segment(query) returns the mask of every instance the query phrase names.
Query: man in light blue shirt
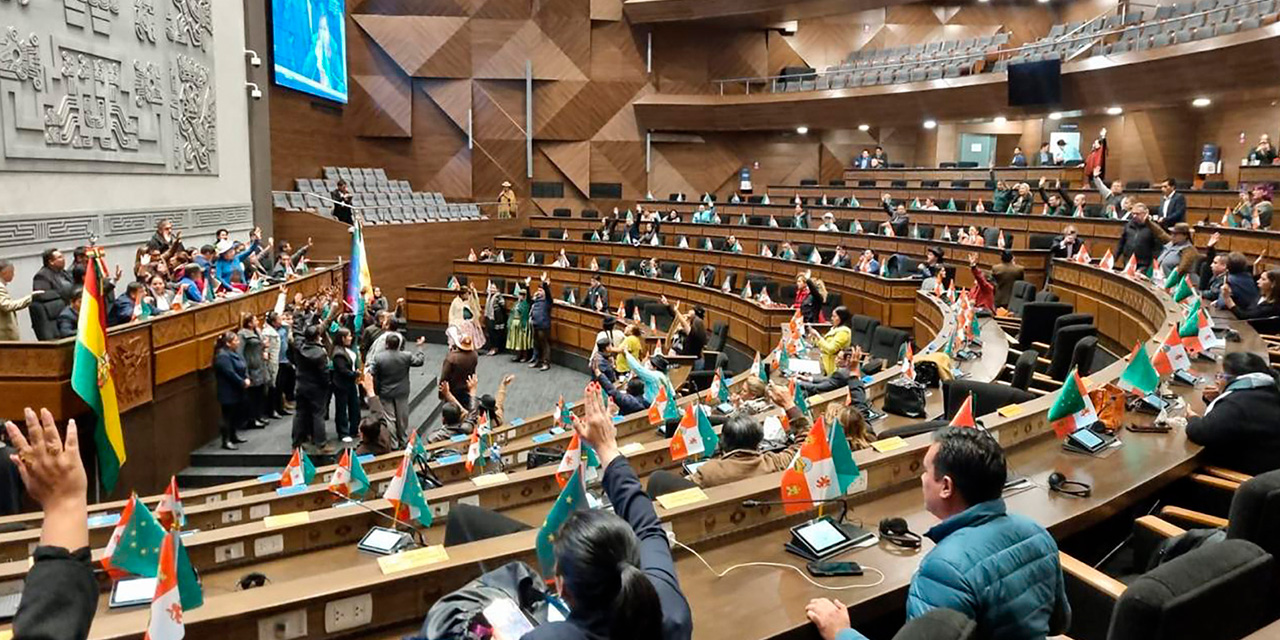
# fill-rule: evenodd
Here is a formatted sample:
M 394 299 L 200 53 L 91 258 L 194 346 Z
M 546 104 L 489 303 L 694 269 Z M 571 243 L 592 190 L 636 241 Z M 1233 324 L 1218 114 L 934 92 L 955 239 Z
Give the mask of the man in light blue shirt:
M 1078 148 L 1067 143 L 1066 139 L 1059 139 L 1057 143 L 1058 149 L 1057 155 L 1059 160 L 1059 164 L 1067 165 L 1080 163 L 1083 159 Z

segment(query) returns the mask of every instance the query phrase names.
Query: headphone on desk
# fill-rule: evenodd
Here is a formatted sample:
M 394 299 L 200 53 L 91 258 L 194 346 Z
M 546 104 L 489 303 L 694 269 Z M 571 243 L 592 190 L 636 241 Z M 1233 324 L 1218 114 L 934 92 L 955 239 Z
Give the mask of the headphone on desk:
M 1061 472 L 1055 471 L 1048 478 L 1049 487 L 1051 492 L 1056 492 L 1072 496 L 1084 498 L 1091 495 L 1092 488 L 1088 483 L 1070 480 Z
M 881 538 L 897 546 L 905 548 L 920 548 L 922 541 L 920 534 L 912 532 L 904 519 L 900 517 L 884 518 L 879 522 L 879 534 Z
M 258 572 L 251 572 L 241 577 L 237 584 L 240 590 L 247 590 L 255 588 L 263 587 L 269 580 L 265 574 Z

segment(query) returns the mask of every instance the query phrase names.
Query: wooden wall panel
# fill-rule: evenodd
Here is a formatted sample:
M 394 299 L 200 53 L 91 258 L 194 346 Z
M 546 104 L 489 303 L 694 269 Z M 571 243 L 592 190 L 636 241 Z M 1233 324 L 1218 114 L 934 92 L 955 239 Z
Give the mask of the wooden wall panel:
M 1241 103 L 1231 102 L 1196 111 L 1197 119 L 1195 141 L 1197 154 L 1201 145 L 1210 143 L 1219 145 L 1222 154 L 1224 178 L 1235 184 L 1239 179 L 1239 163 L 1257 143 L 1260 135 L 1264 133 L 1269 134 L 1274 146 L 1280 139 L 1280 105 L 1276 100 L 1256 100 Z

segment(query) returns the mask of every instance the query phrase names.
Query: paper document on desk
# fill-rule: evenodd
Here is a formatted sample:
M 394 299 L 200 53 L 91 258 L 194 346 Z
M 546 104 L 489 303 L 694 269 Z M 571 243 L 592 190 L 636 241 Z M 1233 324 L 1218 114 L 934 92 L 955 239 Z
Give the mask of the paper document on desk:
M 811 375 L 821 375 L 821 368 L 819 360 L 793 358 L 788 359 L 788 372 L 793 373 L 799 373 Z

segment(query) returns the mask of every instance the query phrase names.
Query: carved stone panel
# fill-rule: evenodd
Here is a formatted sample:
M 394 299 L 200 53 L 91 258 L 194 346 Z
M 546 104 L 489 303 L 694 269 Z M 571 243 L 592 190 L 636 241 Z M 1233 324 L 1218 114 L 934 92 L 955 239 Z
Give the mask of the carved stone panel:
M 0 1 L 0 171 L 214 174 L 218 173 L 216 79 L 213 67 L 212 0 L 46 0 L 34 2 Z

